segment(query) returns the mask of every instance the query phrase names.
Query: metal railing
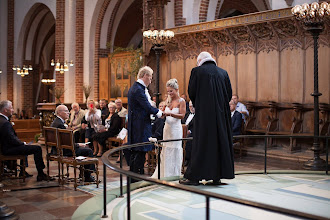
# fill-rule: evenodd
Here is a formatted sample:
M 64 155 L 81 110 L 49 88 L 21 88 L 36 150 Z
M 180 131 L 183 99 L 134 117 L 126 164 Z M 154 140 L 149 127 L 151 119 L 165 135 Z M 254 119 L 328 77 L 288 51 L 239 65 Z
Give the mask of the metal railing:
M 198 189 L 198 188 L 187 186 L 163 180 L 160 180 L 160 151 L 161 143 L 176 141 L 191 141 L 193 138 L 185 138 L 181 139 L 164 140 L 155 142 L 147 142 L 123 146 L 105 152 L 102 157 L 103 165 L 103 169 L 104 189 L 103 193 L 104 211 L 102 218 L 108 217 L 106 207 L 106 173 L 107 167 L 119 173 L 120 173 L 120 193 L 119 197 L 123 197 L 123 180 L 122 175 L 127 175 L 127 219 L 131 220 L 130 196 L 131 178 L 142 180 L 156 184 L 178 189 L 205 196 L 206 200 L 206 210 L 205 215 L 207 220 L 210 220 L 210 198 L 219 199 L 268 211 L 270 211 L 295 217 L 315 219 L 326 219 L 324 217 L 312 214 L 266 204 L 238 198 L 230 196 L 218 194 Z M 128 171 L 122 169 L 123 155 L 123 150 L 152 144 L 156 145 L 158 162 L 158 179 L 152 178 Z M 267 153 L 268 139 L 271 138 L 277 139 L 290 138 L 311 138 L 314 136 L 292 135 L 240 135 L 232 137 L 235 139 L 247 138 L 252 139 L 265 139 L 264 154 L 264 174 L 267 174 Z M 325 139 L 326 153 L 326 167 L 325 174 L 328 175 L 328 144 L 330 136 L 318 136 L 319 139 Z M 119 167 L 109 161 L 109 157 L 113 154 L 119 151 L 120 163 Z

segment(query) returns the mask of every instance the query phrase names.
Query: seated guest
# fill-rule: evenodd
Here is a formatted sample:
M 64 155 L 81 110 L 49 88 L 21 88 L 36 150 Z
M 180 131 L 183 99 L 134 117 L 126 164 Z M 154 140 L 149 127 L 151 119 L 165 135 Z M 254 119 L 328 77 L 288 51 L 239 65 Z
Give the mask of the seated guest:
M 105 125 L 105 119 L 109 114 L 109 110 L 107 106 L 107 101 L 105 99 L 101 99 L 99 102 L 100 109 L 101 111 L 102 125 Z
M 70 112 L 70 121 L 68 125 L 68 127 L 74 131 L 74 139 L 76 143 L 80 142 L 80 138 L 81 132 L 80 134 L 81 126 L 82 119 L 83 119 L 85 115 L 85 111 L 81 109 L 80 108 L 78 103 L 72 103 L 71 108 L 72 106 L 72 110 Z
M 189 113 L 184 116 L 186 117 L 182 120 L 182 124 L 185 124 L 187 127 L 187 138 L 192 137 L 193 137 L 193 127 L 194 121 L 195 109 L 193 106 L 192 101 L 189 101 Z M 192 145 L 192 141 L 187 141 L 186 143 L 185 152 L 186 152 L 185 156 L 184 160 L 185 159 L 184 165 L 187 166 L 188 166 L 191 156 Z
M 182 98 L 185 100 L 186 104 L 186 114 L 189 114 L 189 102 L 187 100 L 187 96 L 184 94 L 182 94 L 181 97 Z
M 246 107 L 243 103 L 239 102 L 239 98 L 237 94 L 233 94 L 235 95 L 232 95 L 232 99 L 236 105 L 236 112 L 237 110 L 240 114 L 241 112 L 242 120 L 243 118 L 245 123 L 246 119 L 249 115 L 249 113 Z
M 9 120 L 13 113 L 12 101 L 5 100 L 0 102 L 0 141 L 2 153 L 5 155 L 29 155 L 33 154 L 36 167 L 38 173 L 37 177 L 37 181 L 50 180 L 54 180 L 43 172 L 45 165 L 42 156 L 42 150 L 40 146 L 34 145 L 27 145 L 19 140 L 14 130 L 12 125 Z
M 88 109 L 85 114 L 85 119 L 88 125 L 88 127 L 86 127 L 85 138 L 86 141 L 84 142 L 90 141 L 88 142 L 93 142 L 93 137 L 97 130 L 97 127 L 102 124 L 101 119 L 101 110 L 97 109 L 93 100 L 90 100 L 88 103 Z M 94 145 L 94 148 L 98 146 Z
M 120 132 L 121 126 L 121 119 L 117 113 L 115 112 L 116 110 L 116 105 L 114 102 L 110 102 L 108 105 L 109 110 L 109 114 L 105 121 L 105 125 L 103 129 L 101 129 L 94 135 L 93 140 L 94 151 L 94 155 L 98 156 L 96 157 L 101 157 L 103 152 L 103 147 L 105 146 L 105 142 L 108 138 L 116 136 Z
M 117 99 L 116 101 L 115 99 L 116 109 L 116 113 L 121 117 L 126 117 L 126 116 L 128 113 L 127 109 L 123 107 L 122 102 L 122 100 L 121 99 Z
M 165 123 L 165 118 L 160 118 L 156 117 L 152 124 L 152 137 L 157 139 L 158 140 L 162 140 L 163 138 L 163 130 Z M 159 111 L 160 109 L 163 113 L 165 111 L 166 103 L 163 101 L 159 103 Z
M 234 101 L 232 99 L 229 103 L 231 113 L 232 127 L 232 131 L 233 135 L 240 135 L 241 133 L 242 115 L 241 113 L 236 110 L 236 105 Z
M 55 113 L 56 117 L 53 122 L 52 121 L 51 127 L 63 129 L 69 128 L 67 124 L 65 124 L 65 120 L 67 120 L 69 116 L 69 112 L 67 107 L 64 105 L 60 105 L 56 107 Z M 80 156 L 93 157 L 93 153 L 91 149 L 85 146 L 88 146 L 84 144 L 76 144 L 75 142 L 75 150 L 76 156 Z M 96 181 L 94 179 L 91 175 L 90 171 L 85 170 L 84 177 L 85 175 L 85 181 L 88 182 L 92 182 Z M 68 149 L 64 149 L 63 151 L 63 155 L 66 156 L 72 156 L 72 152 Z M 93 165 L 84 165 L 85 169 L 93 170 L 96 167 Z

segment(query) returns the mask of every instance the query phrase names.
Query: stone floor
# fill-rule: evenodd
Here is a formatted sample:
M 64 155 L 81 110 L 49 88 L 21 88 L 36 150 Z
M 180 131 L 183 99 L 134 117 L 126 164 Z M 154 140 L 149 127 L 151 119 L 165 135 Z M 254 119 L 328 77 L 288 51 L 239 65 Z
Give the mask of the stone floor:
M 42 184 L 36 182 L 36 171 L 34 161 L 32 156 L 28 156 L 29 163 L 28 172 L 34 175 L 33 177 L 27 179 L 26 184 L 21 184 L 22 180 L 12 180 L 8 182 L 4 181 L 4 192 L 0 193 L 0 201 L 6 203 L 9 207 L 13 208 L 20 217 L 20 219 L 71 219 L 71 217 L 80 204 L 93 197 L 94 195 L 86 192 L 79 189 L 75 191 L 72 183 L 61 186 L 55 186 L 57 185 L 56 181 L 47 183 L 48 182 L 42 182 Z M 264 170 L 264 158 L 247 153 L 247 155 L 240 157 L 235 154 L 235 172 L 246 171 Z M 305 160 L 298 157 L 292 160 L 287 160 L 276 157 L 267 158 L 267 170 L 299 170 L 303 168 L 303 163 Z M 107 170 L 107 182 L 118 182 L 120 175 L 110 170 Z M 55 175 L 57 171 L 57 166 L 55 162 L 51 162 L 51 175 Z M 100 158 L 99 163 L 100 178 L 103 183 L 103 164 Z M 115 162 L 116 158 L 111 158 L 111 161 Z M 124 169 L 128 169 L 128 167 L 124 165 Z

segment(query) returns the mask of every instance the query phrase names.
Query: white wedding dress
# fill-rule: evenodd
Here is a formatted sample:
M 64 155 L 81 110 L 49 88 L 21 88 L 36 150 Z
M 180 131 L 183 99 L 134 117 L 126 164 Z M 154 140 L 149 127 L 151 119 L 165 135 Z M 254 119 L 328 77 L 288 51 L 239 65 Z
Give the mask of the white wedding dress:
M 183 156 L 182 141 L 176 141 L 174 142 L 167 142 L 163 143 L 163 145 L 160 156 L 161 160 L 160 165 L 160 177 L 181 176 L 181 171 Z M 174 118 L 167 115 L 163 132 L 163 140 L 172 139 L 182 139 L 182 134 L 183 134 L 182 130 L 181 119 Z M 179 107 L 171 109 L 166 106 L 165 113 L 179 114 Z M 155 171 L 151 178 L 158 178 L 158 165 Z

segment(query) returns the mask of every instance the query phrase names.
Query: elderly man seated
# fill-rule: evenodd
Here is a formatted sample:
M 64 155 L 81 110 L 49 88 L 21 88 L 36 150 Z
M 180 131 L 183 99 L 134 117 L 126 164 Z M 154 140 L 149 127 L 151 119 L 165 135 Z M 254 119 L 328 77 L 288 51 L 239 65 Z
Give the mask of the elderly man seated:
M 243 103 L 239 102 L 239 96 L 237 94 L 233 94 L 232 96 L 232 100 L 233 100 L 236 106 L 236 112 L 237 110 L 240 114 L 241 112 L 242 117 L 244 120 L 245 123 L 247 117 L 249 116 L 249 112 L 246 107 Z
M 115 99 L 116 108 L 116 112 L 119 116 L 120 117 L 126 117 L 127 113 L 128 113 L 127 109 L 123 107 L 122 102 L 122 100 L 121 99 L 117 99 L 116 101 Z
M 71 106 L 72 108 L 70 112 L 70 115 L 68 127 L 74 131 L 74 139 L 76 143 L 80 142 L 80 137 L 81 135 L 80 130 L 81 132 L 81 127 L 82 121 L 85 115 L 85 111 L 81 109 L 80 108 L 79 104 L 75 102 L 74 104 L 73 102 Z
M 61 129 L 65 129 L 69 126 L 65 124 L 65 120 L 67 120 L 69 116 L 69 112 L 67 107 L 64 105 L 58 105 L 55 111 L 56 119 L 52 122 L 51 127 L 59 128 Z M 76 156 L 80 156 L 93 157 L 93 152 L 91 148 L 85 147 L 88 145 L 82 144 L 75 144 L 75 148 Z M 88 182 L 93 182 L 95 181 L 90 172 L 86 170 L 85 171 L 84 175 L 85 177 L 85 181 Z M 63 152 L 64 156 L 72 156 L 72 152 L 68 149 L 64 149 Z M 94 165 L 85 165 L 85 169 L 87 169 L 91 170 L 95 169 Z
M 13 128 L 12 124 L 9 120 L 13 113 L 12 101 L 5 100 L 0 102 L 0 141 L 2 153 L 5 155 L 29 155 L 33 154 L 36 167 L 38 172 L 37 181 L 50 180 L 54 180 L 43 172 L 45 165 L 42 156 L 42 150 L 40 146 L 36 145 L 28 145 L 19 140 Z

